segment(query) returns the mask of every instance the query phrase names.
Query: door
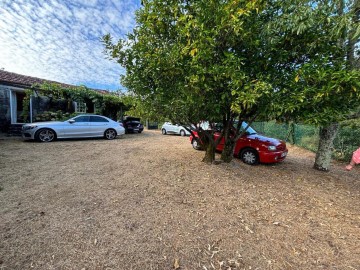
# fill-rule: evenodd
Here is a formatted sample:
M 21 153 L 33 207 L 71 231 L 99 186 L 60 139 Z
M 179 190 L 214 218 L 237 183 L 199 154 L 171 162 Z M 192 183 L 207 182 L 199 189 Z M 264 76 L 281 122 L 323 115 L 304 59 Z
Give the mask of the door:
M 74 138 L 79 137 L 88 137 L 93 136 L 90 134 L 92 134 L 90 126 L 90 116 L 80 116 L 72 118 L 72 119 L 65 122 L 64 123 L 64 127 L 63 131 L 64 133 L 64 137 Z M 70 121 L 72 120 L 76 121 L 74 122 Z
M 170 133 L 178 133 L 178 126 L 176 124 L 170 123 L 169 124 L 167 128 L 167 131 Z
M 109 124 L 109 121 L 106 119 L 100 116 L 90 116 L 90 124 L 92 136 L 103 136 L 105 131 L 107 128 Z
M 222 137 L 216 148 L 218 151 L 222 151 L 224 147 L 225 142 L 225 138 L 223 137 Z M 215 141 L 221 136 L 221 132 L 219 131 L 215 131 L 214 135 L 214 139 Z
M 11 123 L 14 124 L 21 124 L 26 122 L 30 122 L 30 108 L 29 104 L 25 104 L 26 100 L 25 99 L 26 95 L 24 92 L 18 91 L 11 91 L 10 99 L 11 109 Z

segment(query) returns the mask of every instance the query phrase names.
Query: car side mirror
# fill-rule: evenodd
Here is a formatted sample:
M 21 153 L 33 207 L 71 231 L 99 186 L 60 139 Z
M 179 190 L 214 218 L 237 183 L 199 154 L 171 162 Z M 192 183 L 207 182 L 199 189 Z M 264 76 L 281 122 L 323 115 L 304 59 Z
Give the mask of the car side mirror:
M 71 124 L 75 123 L 75 120 L 73 119 L 71 119 L 67 121 Z

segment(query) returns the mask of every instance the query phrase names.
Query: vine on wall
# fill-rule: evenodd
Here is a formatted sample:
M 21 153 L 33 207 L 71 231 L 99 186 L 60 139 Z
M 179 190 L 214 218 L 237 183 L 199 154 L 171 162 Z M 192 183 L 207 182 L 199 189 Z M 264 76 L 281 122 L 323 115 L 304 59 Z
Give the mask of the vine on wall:
M 24 122 L 28 122 L 29 118 L 30 106 L 30 100 L 32 92 L 32 90 L 27 90 L 29 89 L 25 90 L 25 96 L 23 100 L 23 110 L 21 116 L 24 121 Z
M 43 84 L 37 84 L 26 90 L 25 95 L 22 116 L 25 122 L 29 119 L 30 105 L 30 100 L 32 96 L 41 96 L 49 98 L 50 101 L 64 100 L 68 103 L 66 110 L 62 112 L 64 118 L 68 117 L 71 112 L 73 102 L 83 103 L 87 103 L 91 102 L 95 107 L 95 112 L 109 117 L 115 120 L 118 120 L 119 111 L 123 111 L 125 108 L 122 98 L 112 93 L 104 93 L 82 86 L 64 86 L 60 84 L 52 83 L 45 83 Z M 56 112 L 57 116 L 56 121 L 61 117 L 58 110 L 49 111 L 54 114 Z

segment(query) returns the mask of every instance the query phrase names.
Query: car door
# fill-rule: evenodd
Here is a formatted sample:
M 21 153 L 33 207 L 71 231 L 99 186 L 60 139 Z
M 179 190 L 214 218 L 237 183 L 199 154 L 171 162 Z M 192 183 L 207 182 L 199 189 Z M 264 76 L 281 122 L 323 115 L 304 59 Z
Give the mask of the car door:
M 225 142 L 225 138 L 223 136 L 220 140 L 220 141 L 216 147 L 216 148 L 218 151 L 222 151 L 224 147 Z M 214 134 L 214 140 L 216 141 L 221 135 L 221 131 L 215 131 Z
M 223 128 L 222 124 L 215 123 L 213 126 L 214 132 L 214 140 L 216 141 L 221 136 Z M 218 151 L 222 151 L 224 147 L 225 142 L 225 138 L 223 136 L 220 141 L 216 147 L 216 148 Z
M 93 136 L 103 136 L 105 131 L 108 127 L 109 126 L 109 122 L 106 118 L 99 116 L 90 116 L 90 120 L 91 134 Z
M 180 132 L 180 128 L 179 124 L 175 124 L 174 126 L 173 124 L 173 131 L 175 134 L 179 134 Z
M 165 123 L 164 129 L 165 128 L 167 133 L 173 133 L 174 131 L 174 125 L 170 122 L 166 122 L 168 123 Z
M 177 124 L 172 124 L 172 122 L 169 126 L 169 132 L 174 134 L 178 134 L 179 132 L 179 125 Z
M 64 137 L 71 138 L 83 137 L 87 137 L 91 136 L 90 123 L 90 116 L 82 115 L 83 116 L 78 116 L 71 119 L 65 122 L 64 128 L 63 133 L 64 131 Z

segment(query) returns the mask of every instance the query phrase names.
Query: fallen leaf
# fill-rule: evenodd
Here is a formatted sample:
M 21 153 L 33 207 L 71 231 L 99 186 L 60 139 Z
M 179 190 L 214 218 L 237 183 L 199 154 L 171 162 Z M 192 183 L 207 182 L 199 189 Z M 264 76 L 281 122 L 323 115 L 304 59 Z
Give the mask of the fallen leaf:
M 273 222 L 273 225 L 280 225 L 280 222 Z
M 179 263 L 179 259 L 177 257 L 174 262 L 174 269 L 179 269 L 180 267 Z
M 245 226 L 245 230 L 251 233 L 251 234 L 255 233 L 247 226 Z

